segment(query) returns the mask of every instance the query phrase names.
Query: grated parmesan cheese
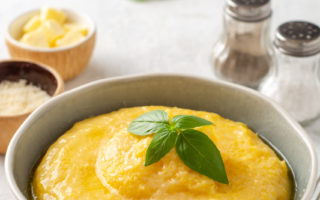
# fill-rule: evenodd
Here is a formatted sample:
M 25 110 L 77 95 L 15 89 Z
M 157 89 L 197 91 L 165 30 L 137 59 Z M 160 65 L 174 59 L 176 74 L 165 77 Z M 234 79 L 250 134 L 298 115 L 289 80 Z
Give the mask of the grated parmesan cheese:
M 27 81 L 22 79 L 17 82 L 9 81 L 0 81 L 0 115 L 13 115 L 25 113 L 30 112 L 37 108 L 39 106 L 46 101 L 50 99 L 50 96 L 46 92 L 35 86 L 31 84 L 27 84 Z

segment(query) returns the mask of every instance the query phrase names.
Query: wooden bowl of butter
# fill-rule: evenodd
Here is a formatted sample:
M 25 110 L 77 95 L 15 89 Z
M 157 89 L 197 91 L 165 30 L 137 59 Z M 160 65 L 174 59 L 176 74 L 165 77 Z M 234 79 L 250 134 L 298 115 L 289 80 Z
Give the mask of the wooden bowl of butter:
M 0 136 L 0 153 L 5 153 L 9 142 L 15 132 L 32 111 L 42 104 L 63 91 L 63 81 L 56 71 L 43 65 L 25 61 L 17 60 L 0 61 Z
M 81 72 L 88 64 L 94 48 L 96 31 L 94 22 L 87 16 L 69 9 L 56 9 L 48 7 L 44 7 L 39 10 L 30 11 L 23 14 L 14 19 L 8 26 L 6 34 L 6 43 L 9 51 L 12 58 L 15 58 L 34 61 L 45 64 L 52 67 L 62 76 L 63 80 L 68 80 L 73 78 Z

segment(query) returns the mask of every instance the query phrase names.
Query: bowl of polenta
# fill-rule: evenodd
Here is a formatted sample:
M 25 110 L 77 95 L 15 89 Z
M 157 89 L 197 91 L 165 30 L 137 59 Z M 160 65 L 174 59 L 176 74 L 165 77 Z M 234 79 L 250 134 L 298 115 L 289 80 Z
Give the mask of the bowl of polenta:
M 26 12 L 12 20 L 7 27 L 6 36 L 6 43 L 10 54 L 12 58 L 25 59 L 40 62 L 52 67 L 61 75 L 64 80 L 68 80 L 73 78 L 81 72 L 87 65 L 93 52 L 95 41 L 96 29 L 93 20 L 86 15 L 70 9 L 62 9 L 47 7 L 43 7 L 43 8 Z
M 203 78 L 168 74 L 148 74 L 150 75 L 121 77 L 96 81 L 63 94 L 42 106 L 27 119 L 17 132 L 9 145 L 5 162 L 6 177 L 16 199 L 170 199 L 261 200 L 309 200 L 313 196 L 317 180 L 317 160 L 314 148 L 307 134 L 285 111 L 276 104 L 253 90 L 232 84 Z

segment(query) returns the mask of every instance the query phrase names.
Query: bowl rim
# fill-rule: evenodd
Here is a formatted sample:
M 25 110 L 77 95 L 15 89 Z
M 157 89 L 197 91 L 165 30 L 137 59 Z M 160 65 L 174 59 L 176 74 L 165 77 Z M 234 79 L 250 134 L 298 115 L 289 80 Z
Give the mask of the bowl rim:
M 47 48 L 35 47 L 24 44 L 13 38 L 10 32 L 10 28 L 13 23 L 22 17 L 29 14 L 39 12 L 42 7 L 40 8 L 34 9 L 26 11 L 18 15 L 11 20 L 6 26 L 5 33 L 5 37 L 6 41 L 14 45 L 27 50 L 35 52 L 43 52 L 47 53 L 52 52 L 58 52 L 72 49 L 86 42 L 93 37 L 96 33 L 96 25 L 94 21 L 88 14 L 81 12 L 77 11 L 77 10 L 65 7 L 52 7 L 56 9 L 60 9 L 63 11 L 67 14 L 70 13 L 74 13 L 86 19 L 92 26 L 90 30 L 89 31 L 88 35 L 86 35 L 84 39 L 71 45 L 69 45 L 62 47 Z
M 52 74 L 57 83 L 57 87 L 54 93 L 50 98 L 51 99 L 56 96 L 63 92 L 64 88 L 64 83 L 61 77 L 56 70 L 49 66 L 38 62 L 28 60 L 20 59 L 3 59 L 5 60 L 0 60 L 0 64 L 2 63 L 21 62 L 33 64 L 36 66 L 41 68 L 47 71 L 51 74 Z M 17 114 L 5 115 L 0 115 L 0 120 L 3 119 L 10 119 L 24 116 L 28 116 L 30 114 L 39 107 L 39 106 L 33 110 L 30 111 Z
M 311 168 L 310 177 L 301 200 L 309 200 L 313 195 L 318 177 L 317 173 L 318 161 L 317 155 L 313 144 L 310 138 L 304 129 L 281 107 L 276 102 L 252 89 L 243 86 L 228 82 L 214 79 L 211 79 L 207 77 L 183 74 L 173 73 L 147 73 L 143 74 L 128 75 L 102 79 L 94 81 L 88 83 L 68 91 L 50 100 L 42 105 L 25 120 L 21 126 L 15 134 L 9 144 L 7 152 L 5 159 L 5 174 L 11 190 L 17 199 L 25 199 L 24 195 L 20 190 L 16 183 L 14 178 L 13 169 L 15 149 L 20 138 L 23 134 L 23 129 L 30 127 L 32 123 L 41 113 L 46 111 L 51 106 L 65 98 L 69 97 L 82 90 L 89 89 L 97 85 L 110 83 L 114 82 L 129 81 L 139 80 L 147 78 L 171 77 L 178 78 L 183 78 L 204 81 L 208 83 L 214 83 L 226 87 L 234 88 L 250 95 L 255 96 L 264 101 L 268 103 L 278 112 L 282 115 L 282 116 L 288 123 L 291 126 L 297 131 L 297 133 L 306 145 L 309 151 L 311 159 Z

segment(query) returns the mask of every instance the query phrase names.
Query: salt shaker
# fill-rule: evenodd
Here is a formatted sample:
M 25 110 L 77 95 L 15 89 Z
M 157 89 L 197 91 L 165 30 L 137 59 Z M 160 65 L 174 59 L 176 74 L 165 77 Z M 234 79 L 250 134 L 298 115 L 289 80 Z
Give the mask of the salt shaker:
M 269 33 L 270 27 L 271 9 L 270 0 L 227 0 L 227 3 L 224 14 L 224 29 L 221 37 L 214 47 L 213 52 L 213 65 L 214 73 L 217 78 L 240 84 L 256 89 L 264 78 L 268 75 L 273 65 L 273 52 Z
M 302 21 L 293 21 L 285 23 L 278 27 L 275 37 L 274 42 L 277 60 L 277 67 L 273 74 L 261 84 L 259 90 L 264 94 L 272 98 L 285 108 L 297 121 L 303 124 L 306 124 L 319 116 L 320 112 L 320 87 L 319 78 L 320 56 L 320 28 L 314 24 Z

